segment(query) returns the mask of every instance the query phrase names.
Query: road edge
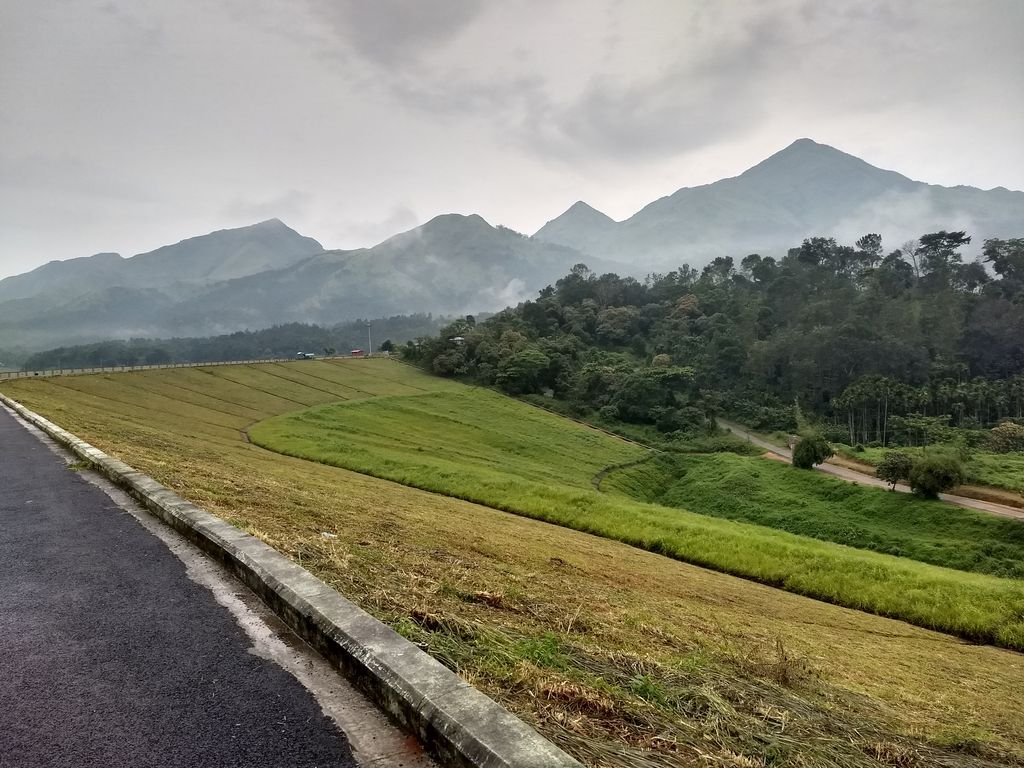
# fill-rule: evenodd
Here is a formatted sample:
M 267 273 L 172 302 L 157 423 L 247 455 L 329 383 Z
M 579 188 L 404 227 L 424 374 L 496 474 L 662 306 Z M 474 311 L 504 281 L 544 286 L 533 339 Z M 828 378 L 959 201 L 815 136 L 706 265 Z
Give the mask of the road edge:
M 581 764 L 425 652 L 268 545 L 172 492 L 154 479 L 113 458 L 1 393 L 0 401 L 89 464 L 144 505 L 150 512 L 215 558 L 245 584 L 292 629 L 335 667 L 396 723 L 419 738 L 430 753 L 444 763 L 469 768 L 582 768 Z

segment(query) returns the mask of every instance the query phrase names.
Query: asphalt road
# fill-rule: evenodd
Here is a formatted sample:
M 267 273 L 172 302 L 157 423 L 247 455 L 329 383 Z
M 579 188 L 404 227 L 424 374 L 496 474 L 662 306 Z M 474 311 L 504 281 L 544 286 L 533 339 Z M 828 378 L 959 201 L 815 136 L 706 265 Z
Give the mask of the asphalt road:
M 349 743 L 309 690 L 278 664 L 253 652 L 253 640 L 210 590 L 189 578 L 182 560 L 102 490 L 68 468 L 64 460 L 0 408 L 0 764 L 1 768 L 159 766 L 324 768 L 355 765 Z
M 939 498 L 946 502 L 967 508 L 1007 517 L 1024 520 L 1024 510 L 1006 505 L 952 494 L 940 494 Z M 817 470 L 856 484 L 889 490 L 890 486 L 879 478 L 842 466 L 826 463 L 813 467 Z M 754 435 L 737 424 L 717 418 L 717 424 L 743 439 L 788 462 L 792 461 L 792 451 L 774 445 Z M 910 493 L 911 489 L 906 484 L 898 483 L 893 490 L 904 493 Z

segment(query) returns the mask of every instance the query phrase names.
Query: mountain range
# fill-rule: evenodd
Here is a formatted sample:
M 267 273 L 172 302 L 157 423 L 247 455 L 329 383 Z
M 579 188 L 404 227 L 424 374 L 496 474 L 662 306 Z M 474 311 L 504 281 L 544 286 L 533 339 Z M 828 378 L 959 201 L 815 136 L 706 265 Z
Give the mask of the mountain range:
M 317 241 L 302 236 L 276 219 L 198 237 L 125 259 L 113 253 L 47 264 L 31 272 L 0 281 L 0 348 L 34 349 L 114 338 L 203 336 L 292 322 L 331 324 L 355 318 L 419 313 L 462 314 L 500 308 L 532 296 L 537 289 L 556 280 L 585 257 L 570 248 L 533 239 L 502 227 L 493 227 L 478 215 L 447 214 L 367 249 L 325 250 Z
M 212 335 L 294 321 L 331 324 L 356 318 L 427 312 L 455 314 L 495 310 L 528 298 L 582 261 L 597 272 L 614 271 L 639 277 L 689 264 L 698 268 L 718 255 L 780 255 L 809 236 L 833 236 L 848 244 L 867 232 L 881 232 L 888 250 L 931 230 L 966 229 L 979 245 L 984 238 L 1024 236 L 1024 192 L 929 185 L 877 167 L 833 148 L 803 138 L 736 177 L 701 186 L 683 188 L 648 205 L 624 221 L 617 221 L 579 201 L 530 237 L 489 224 L 478 215 L 446 214 L 367 249 L 329 250 L 276 219 L 196 237 L 126 259 L 113 252 L 46 264 L 32 271 L 0 281 L 0 347 L 32 349 L 111 338 Z
M 537 238 L 571 247 L 595 257 L 629 263 L 640 262 L 646 270 L 674 269 L 686 261 L 697 268 L 718 256 L 781 255 L 810 236 L 831 236 L 849 244 L 868 232 L 880 233 L 890 250 L 925 233 L 941 230 L 966 230 L 978 244 L 986 237 L 1012 237 L 1024 234 L 1024 193 L 1000 188 L 986 191 L 964 186 L 950 188 L 914 181 L 896 172 L 879 169 L 858 158 L 809 139 L 801 139 L 737 176 L 697 187 L 686 187 L 651 203 L 620 223 L 580 201 L 536 232 Z

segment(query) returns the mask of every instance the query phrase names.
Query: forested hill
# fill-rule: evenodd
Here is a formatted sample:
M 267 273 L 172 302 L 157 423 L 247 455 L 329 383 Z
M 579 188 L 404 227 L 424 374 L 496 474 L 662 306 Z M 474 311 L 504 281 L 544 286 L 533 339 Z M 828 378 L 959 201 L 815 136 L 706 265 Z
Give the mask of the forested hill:
M 983 426 L 1024 412 L 1024 239 L 986 240 L 982 260 L 965 263 L 961 253 L 970 241 L 966 233 L 944 231 L 925 235 L 900 250 L 885 251 L 879 235 L 866 235 L 850 246 L 825 238 L 808 239 L 781 259 L 751 255 L 738 262 L 721 256 L 700 271 L 685 267 L 641 281 L 612 274 L 597 275 L 581 264 L 537 297 L 477 325 L 464 320 L 443 329 L 440 336 L 408 344 L 403 354 L 440 374 L 469 377 L 516 394 L 551 393 L 573 407 L 623 421 L 655 424 L 664 431 L 700 428 L 710 413 L 729 411 L 764 429 L 794 429 L 794 401 L 807 414 L 849 429 L 851 413 L 857 412 L 856 438 L 885 440 L 889 418 L 919 414 L 953 425 Z

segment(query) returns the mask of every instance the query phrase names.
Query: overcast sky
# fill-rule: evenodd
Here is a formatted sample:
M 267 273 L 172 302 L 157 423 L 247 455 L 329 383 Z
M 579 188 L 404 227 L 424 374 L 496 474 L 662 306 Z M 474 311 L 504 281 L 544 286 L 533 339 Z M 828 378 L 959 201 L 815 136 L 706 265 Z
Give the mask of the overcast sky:
M 580 198 L 619 220 L 675 189 L 733 176 L 804 135 L 922 181 L 1024 190 L 1024 0 L 562 0 L 0 0 L 0 277 L 46 262 L 107 251 L 131 255 L 194 235 L 275 217 L 332 248 L 369 245 L 444 212 L 478 212 L 491 222 L 531 233 Z

